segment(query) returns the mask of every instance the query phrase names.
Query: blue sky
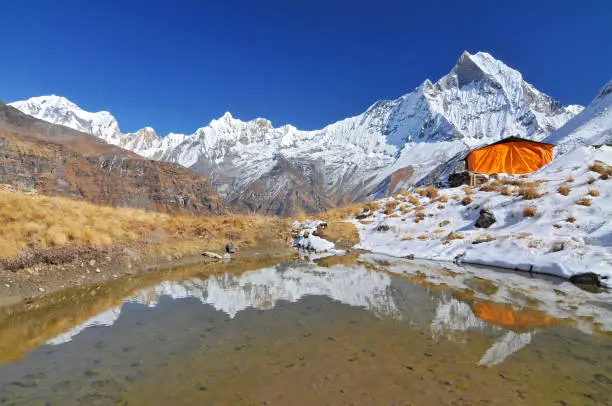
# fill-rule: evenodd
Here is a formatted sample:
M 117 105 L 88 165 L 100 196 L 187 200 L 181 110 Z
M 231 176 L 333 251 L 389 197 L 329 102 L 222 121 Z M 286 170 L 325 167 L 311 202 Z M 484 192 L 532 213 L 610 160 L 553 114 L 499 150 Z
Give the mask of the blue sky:
M 479 1 L 363 1 L 359 0 L 259 1 L 56 1 L 4 1 L 1 13 L 2 58 L 0 62 L 0 100 L 9 102 L 43 94 L 64 95 L 88 111 L 109 110 L 116 116 L 123 131 L 134 131 L 149 124 L 162 135 L 170 131 L 189 133 L 227 111 L 244 120 L 265 116 L 276 125 L 290 123 L 304 129 L 314 129 L 362 111 L 379 99 L 395 98 L 414 89 L 425 79 L 437 80 L 451 69 L 463 50 L 487 52 L 522 72 L 527 81 L 565 104 L 588 104 L 602 85 L 612 77 L 612 2 L 515 1 L 511 2 Z

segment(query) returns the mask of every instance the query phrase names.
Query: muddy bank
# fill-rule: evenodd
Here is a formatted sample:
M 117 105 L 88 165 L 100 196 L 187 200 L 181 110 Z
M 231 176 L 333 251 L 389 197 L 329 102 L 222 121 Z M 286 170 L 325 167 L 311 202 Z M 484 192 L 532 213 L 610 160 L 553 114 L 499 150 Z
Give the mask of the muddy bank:
M 226 269 L 227 265 L 226 261 L 201 256 L 202 251 L 211 251 L 224 254 L 224 243 L 220 242 L 212 247 L 198 239 L 160 244 L 147 244 L 143 242 L 119 245 L 106 249 L 97 249 L 72 247 L 32 254 L 27 260 L 6 261 L 0 269 L 0 307 L 8 306 L 58 291 L 85 285 L 105 283 L 122 278 L 163 271 L 170 273 L 175 269 L 193 266 L 202 266 L 206 269 Z M 259 242 L 249 246 L 238 246 L 228 263 L 240 266 L 254 262 L 287 260 L 296 254 L 287 241 L 275 235 L 264 235 Z

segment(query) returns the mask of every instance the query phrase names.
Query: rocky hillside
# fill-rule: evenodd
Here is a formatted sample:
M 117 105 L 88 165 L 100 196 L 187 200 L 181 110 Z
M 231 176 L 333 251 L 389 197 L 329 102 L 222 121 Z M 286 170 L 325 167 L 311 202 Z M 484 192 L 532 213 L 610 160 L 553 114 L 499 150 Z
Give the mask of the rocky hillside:
M 0 183 L 11 184 L 19 187 L 35 189 L 44 194 L 66 196 L 81 199 L 98 204 L 147 209 L 173 213 L 216 214 L 224 212 L 223 203 L 207 179 L 188 169 L 173 163 L 150 161 L 134 153 L 112 145 L 90 135 L 59 125 L 54 125 L 24 114 L 12 107 L 0 103 Z
M 210 176 L 219 193 L 239 207 L 269 214 L 294 214 L 301 210 L 312 211 L 375 194 L 387 193 L 420 181 L 442 163 L 475 147 L 510 136 L 517 136 L 538 140 L 547 137 L 582 110 L 581 106 L 564 106 L 523 80 L 522 74 L 483 52 L 472 54 L 464 52 L 450 72 L 435 83 L 427 79 L 413 91 L 395 100 L 376 102 L 362 114 L 332 124 L 320 130 L 302 131 L 290 125 L 275 128 L 270 121 L 261 118 L 246 122 L 236 119 L 229 113 L 188 135 L 173 133 L 161 138 L 149 127 L 135 133 L 121 134 L 117 121 L 108 112 L 88 113 L 62 97 L 44 96 L 13 103 L 21 111 L 50 122 L 70 126 L 152 159 L 174 162 Z

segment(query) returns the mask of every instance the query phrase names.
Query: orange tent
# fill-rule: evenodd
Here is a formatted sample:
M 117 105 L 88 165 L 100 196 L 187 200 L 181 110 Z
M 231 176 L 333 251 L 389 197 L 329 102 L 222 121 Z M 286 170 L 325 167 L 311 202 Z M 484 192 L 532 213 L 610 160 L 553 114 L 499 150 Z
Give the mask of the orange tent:
M 493 144 L 471 151 L 466 158 L 468 170 L 486 174 L 496 174 L 500 173 L 513 174 L 520 174 L 531 173 L 543 166 L 552 161 L 554 145 L 524 139 L 516 137 L 510 137 Z

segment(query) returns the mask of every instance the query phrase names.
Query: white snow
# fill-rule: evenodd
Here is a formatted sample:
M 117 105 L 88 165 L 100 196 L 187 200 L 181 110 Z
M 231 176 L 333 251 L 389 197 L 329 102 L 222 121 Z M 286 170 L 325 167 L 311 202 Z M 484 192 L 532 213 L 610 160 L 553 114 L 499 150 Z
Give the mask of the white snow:
M 121 134 L 116 120 L 108 112 L 88 113 L 66 99 L 55 96 L 43 96 L 10 104 L 27 114 L 93 134 L 111 143 L 133 151 L 147 158 L 174 162 L 200 171 L 211 178 L 222 194 L 241 191 L 272 170 L 281 158 L 296 164 L 314 162 L 324 179 L 326 191 L 335 196 L 364 197 L 387 185 L 386 179 L 397 170 L 412 166 L 415 172 L 404 175 L 403 184 L 415 183 L 436 167 L 457 154 L 511 135 L 541 140 L 579 112 L 580 106 L 563 107 L 525 81 L 520 73 L 482 51 L 473 55 L 465 52 L 450 73 L 435 83 L 426 80 L 413 91 L 395 100 L 376 102 L 362 114 L 339 121 L 319 130 L 303 131 L 289 125 L 275 128 L 270 121 L 262 118 L 244 122 L 227 113 L 189 135 L 172 133 L 164 137 L 158 136 L 152 128 L 147 127 L 135 133 Z M 277 185 L 270 184 L 268 193 L 274 195 Z
M 529 201 L 518 195 L 504 196 L 499 191 L 488 192 L 475 189 L 471 196 L 473 202 L 465 207 L 460 200 L 467 196 L 464 188 L 440 189 L 439 193 L 446 197 L 447 202 L 411 194 L 421 208 L 425 218 L 415 223 L 417 209 L 407 196 L 398 195 L 380 200 L 380 209 L 364 221 L 353 220 L 360 232 L 361 240 L 358 247 L 379 253 L 397 256 L 413 255 L 422 258 L 488 265 L 556 275 L 567 278 L 578 273 L 593 272 L 609 277 L 607 283 L 612 283 L 612 229 L 609 222 L 612 217 L 612 180 L 599 179 L 599 174 L 589 170 L 588 166 L 597 161 L 612 163 L 612 147 L 578 147 L 527 178 L 516 178 L 517 181 L 536 181 L 542 197 Z M 495 215 L 497 222 L 487 229 L 476 229 L 474 224 L 482 208 L 487 208 Z M 525 217 L 523 213 L 526 207 L 534 207 L 537 213 L 532 217 Z M 386 216 L 384 209 L 387 204 L 398 204 L 392 214 Z M 571 189 L 567 197 L 556 191 L 563 184 Z M 592 203 L 587 207 L 576 202 L 585 197 Z M 385 232 L 377 231 L 380 224 L 387 224 L 390 229 Z M 451 232 L 461 235 L 460 239 L 447 238 Z M 556 252 L 552 248 L 561 244 L 564 248 Z M 472 244 L 477 240 L 487 239 L 491 241 Z M 517 191 L 517 186 L 508 186 L 511 191 Z M 573 223 L 566 220 L 571 217 L 577 219 Z
M 319 226 L 326 226 L 325 222 L 318 220 L 307 220 L 303 222 L 296 221 L 294 222 L 292 232 L 297 235 L 293 243 L 294 246 L 309 252 L 319 253 L 342 254 L 343 250 L 336 250 L 334 243 L 317 236 L 313 234 Z

